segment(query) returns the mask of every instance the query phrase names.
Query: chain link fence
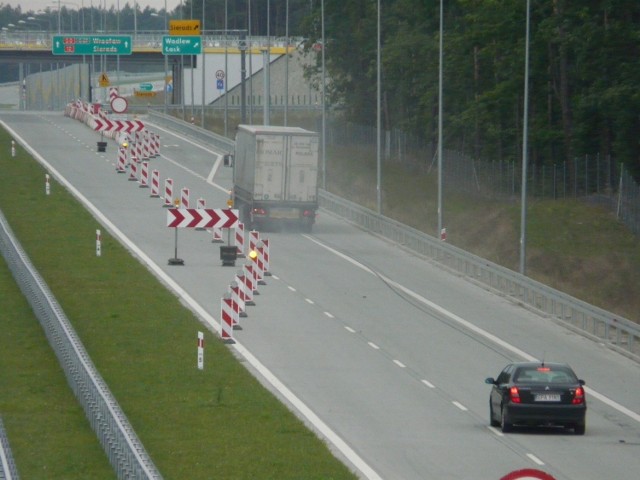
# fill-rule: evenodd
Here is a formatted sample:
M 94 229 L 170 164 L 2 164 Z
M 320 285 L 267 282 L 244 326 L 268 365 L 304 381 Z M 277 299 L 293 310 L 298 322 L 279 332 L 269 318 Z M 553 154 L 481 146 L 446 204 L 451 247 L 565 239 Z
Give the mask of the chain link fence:
M 640 187 L 623 165 L 608 157 L 585 155 L 572 161 L 540 166 L 532 163 L 528 166 L 527 179 L 527 195 L 532 198 L 558 200 L 576 198 L 607 206 L 635 235 L 640 235 Z M 519 162 L 477 160 L 457 151 L 443 149 L 443 185 L 446 189 L 486 198 L 515 198 L 520 196 L 522 184 L 522 168 Z M 381 140 L 384 160 L 390 164 L 401 166 L 414 173 L 426 175 L 436 171 L 437 165 L 436 145 L 396 129 L 383 132 Z M 329 116 L 326 127 L 326 141 L 328 146 L 349 147 L 349 151 L 375 158 L 376 154 L 377 133 L 375 128 L 348 123 Z

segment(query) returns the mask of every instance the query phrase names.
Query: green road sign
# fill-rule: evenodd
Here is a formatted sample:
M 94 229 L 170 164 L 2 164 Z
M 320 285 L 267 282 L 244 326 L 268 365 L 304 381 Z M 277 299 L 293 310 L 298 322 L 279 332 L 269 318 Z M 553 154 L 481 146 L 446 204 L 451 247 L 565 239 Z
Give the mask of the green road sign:
M 139 86 L 139 90 L 144 91 L 152 91 L 153 87 L 154 86 L 150 83 L 141 83 Z
M 174 35 L 172 36 L 163 36 L 162 51 L 163 55 L 193 55 L 200 54 L 202 50 L 201 36 L 190 36 Z
M 52 41 L 52 55 L 130 55 L 132 52 L 132 41 L 130 35 L 54 35 Z

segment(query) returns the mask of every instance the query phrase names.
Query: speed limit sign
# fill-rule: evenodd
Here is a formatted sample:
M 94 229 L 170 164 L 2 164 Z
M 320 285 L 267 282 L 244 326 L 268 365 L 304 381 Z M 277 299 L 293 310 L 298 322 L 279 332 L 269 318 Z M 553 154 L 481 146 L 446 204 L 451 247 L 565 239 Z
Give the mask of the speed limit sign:
M 217 70 L 215 74 L 217 80 L 223 80 L 225 77 L 225 72 L 222 70 Z
M 522 470 L 514 471 L 501 478 L 500 480 L 554 480 L 554 477 L 546 473 L 539 470 L 533 469 L 524 469 Z

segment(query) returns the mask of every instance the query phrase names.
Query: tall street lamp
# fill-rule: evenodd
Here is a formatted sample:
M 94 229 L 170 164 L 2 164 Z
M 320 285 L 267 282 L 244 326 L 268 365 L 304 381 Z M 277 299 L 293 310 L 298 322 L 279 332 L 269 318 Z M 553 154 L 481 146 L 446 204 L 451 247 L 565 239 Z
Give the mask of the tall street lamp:
M 529 97 L 529 49 L 530 27 L 530 0 L 526 1 L 526 29 L 525 52 L 525 68 L 524 91 L 523 126 L 522 165 L 521 210 L 521 225 L 520 248 L 520 273 L 526 276 L 526 204 L 527 182 L 528 144 L 528 119 Z

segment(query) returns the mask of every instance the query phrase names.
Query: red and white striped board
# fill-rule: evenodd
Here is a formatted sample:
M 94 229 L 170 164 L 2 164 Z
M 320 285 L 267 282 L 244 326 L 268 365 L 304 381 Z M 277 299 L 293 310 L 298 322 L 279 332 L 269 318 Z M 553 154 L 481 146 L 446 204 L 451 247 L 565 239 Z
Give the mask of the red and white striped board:
M 231 285 L 237 289 L 237 293 L 239 305 L 239 317 L 243 317 L 243 318 L 248 316 L 246 312 L 246 293 L 243 287 L 243 281 L 239 278 L 242 272 L 238 272 L 234 278 L 234 280 Z
M 189 209 L 190 205 L 190 193 L 189 188 L 185 187 L 183 187 L 181 191 L 180 207 L 185 209 Z
M 173 207 L 173 181 L 170 177 L 165 180 L 165 185 L 164 192 L 165 190 L 164 198 L 164 202 L 163 207 Z
M 151 181 L 151 190 L 150 197 L 157 198 L 159 198 L 160 194 L 160 179 L 159 172 L 157 169 L 153 169 L 155 170 L 152 170 Z
M 270 239 L 266 238 L 262 240 L 263 246 L 263 256 L 264 272 L 264 276 L 270 276 L 272 275 L 270 271 L 270 255 L 269 240 Z
M 234 315 L 233 319 L 234 323 L 234 329 L 242 329 L 239 325 L 240 311 L 244 309 L 244 306 L 240 299 L 239 292 L 239 286 L 234 282 L 232 282 L 229 287 Z
M 237 248 L 237 257 L 245 257 L 245 251 L 244 253 L 245 245 L 244 247 L 245 239 L 245 233 L 244 224 L 239 221 L 235 229 L 235 233 L 234 237 L 235 241 L 235 244 Z
M 129 167 L 129 175 L 128 180 L 131 181 L 138 181 L 137 171 L 138 169 L 138 165 L 137 158 L 133 157 L 132 156 L 131 161 Z
M 223 229 L 214 227 L 213 229 L 212 227 L 212 243 L 224 243 L 222 232 L 222 230 Z
M 118 155 L 116 167 L 116 172 L 119 173 L 124 173 L 126 172 L 127 150 L 124 148 L 120 147 L 118 151 Z
M 257 272 L 253 262 L 245 264 L 244 268 L 245 270 L 245 274 L 251 281 L 251 286 L 253 295 L 259 295 L 258 287 L 258 283 Z
M 260 234 L 259 232 L 255 230 L 251 230 L 249 233 L 249 251 L 254 251 L 256 248 L 256 246 L 260 239 Z
M 157 133 L 152 133 L 151 147 L 151 157 L 155 157 L 159 156 L 160 152 L 160 135 Z
M 238 210 L 234 209 L 200 209 L 178 208 L 167 211 L 167 226 L 179 228 L 212 228 L 216 227 L 221 228 L 235 228 L 238 221 Z
M 233 308 L 232 301 L 230 296 L 231 295 L 227 293 L 221 300 L 221 337 L 225 343 L 236 343 L 233 339 Z
M 253 306 L 255 305 L 253 293 L 253 280 L 251 276 L 244 269 L 236 275 L 237 281 L 243 296 L 244 301 L 246 306 Z
M 206 208 L 206 202 L 204 198 L 201 197 L 196 200 L 196 208 L 201 210 Z M 204 228 L 195 228 L 198 230 L 207 230 Z
M 139 187 L 142 188 L 148 188 L 149 186 L 148 176 L 149 168 L 149 162 L 144 160 L 141 164 L 140 176 L 139 183 L 140 181 Z

